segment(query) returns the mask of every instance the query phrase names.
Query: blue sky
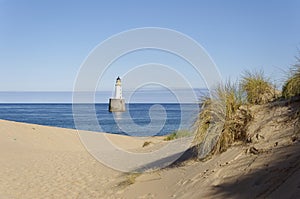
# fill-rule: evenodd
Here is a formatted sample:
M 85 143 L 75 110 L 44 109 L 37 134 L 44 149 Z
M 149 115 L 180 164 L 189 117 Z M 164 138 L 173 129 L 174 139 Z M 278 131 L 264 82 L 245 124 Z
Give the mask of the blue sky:
M 263 69 L 267 75 L 280 82 L 284 76 L 282 72 L 295 62 L 295 57 L 300 44 L 300 11 L 300 1 L 296 0 L 279 1 L 273 0 L 260 1 L 256 0 L 251 1 L 233 0 L 223 1 L 219 0 L 205 1 L 194 0 L 184 1 L 168 0 L 134 1 L 130 0 L 122 1 L 76 1 L 0 0 L 0 91 L 71 91 L 80 66 L 92 49 L 110 36 L 129 29 L 144 27 L 155 27 L 170 28 L 188 35 L 203 46 L 217 65 L 221 74 L 224 79 L 235 79 L 245 70 Z M 203 87 L 203 81 L 193 76 L 193 71 L 186 68 L 186 75 L 192 83 L 193 87 Z M 150 62 L 155 53 L 151 53 L 147 56 L 139 56 L 139 62 Z M 107 79 L 100 89 L 109 90 L 113 87 L 114 79 L 110 83 Z M 112 77 L 119 72 L 111 71 Z M 130 64 L 130 59 L 126 59 L 126 64 Z M 164 59 L 161 56 L 158 60 Z M 146 57 L 144 61 L 141 57 Z

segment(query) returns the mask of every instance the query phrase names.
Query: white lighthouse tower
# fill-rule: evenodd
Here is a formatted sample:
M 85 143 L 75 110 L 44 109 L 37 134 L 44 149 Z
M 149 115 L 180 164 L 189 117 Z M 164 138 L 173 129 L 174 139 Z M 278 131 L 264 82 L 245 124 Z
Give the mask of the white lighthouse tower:
M 118 77 L 116 80 L 115 89 L 115 94 L 114 98 L 117 99 L 122 99 L 122 89 L 121 80 L 119 76 Z
M 121 79 L 119 76 L 116 80 L 115 87 L 115 92 L 114 97 L 109 99 L 109 111 L 112 112 L 124 112 L 125 110 L 125 101 L 122 97 L 122 88 Z

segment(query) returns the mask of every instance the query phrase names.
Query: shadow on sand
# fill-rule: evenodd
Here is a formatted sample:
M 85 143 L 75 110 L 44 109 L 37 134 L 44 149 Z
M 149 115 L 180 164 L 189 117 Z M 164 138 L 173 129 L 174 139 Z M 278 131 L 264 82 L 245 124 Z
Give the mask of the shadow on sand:
M 225 198 L 294 198 L 299 198 L 300 194 L 300 144 L 299 142 L 291 146 L 282 148 L 277 148 L 274 152 L 274 157 L 272 157 L 270 161 L 262 160 L 265 156 L 259 157 L 264 163 L 258 168 L 250 169 L 241 175 L 242 176 L 235 181 L 236 182 L 224 183 L 214 187 L 214 195 L 220 195 Z M 291 183 L 293 187 L 289 186 Z
M 285 146 L 280 146 L 274 147 L 271 151 L 258 154 L 256 158 L 260 163 L 243 171 L 241 171 L 238 178 L 234 181 L 223 183 L 213 187 L 213 195 L 222 197 L 223 198 L 300 198 L 300 129 L 300 97 L 287 101 L 278 101 L 266 106 L 267 108 L 288 107 L 288 112 L 278 117 L 287 118 L 287 120 L 283 119 L 281 125 L 283 125 L 287 122 L 295 121 L 294 133 L 295 139 L 291 139 L 292 144 Z M 186 161 L 192 159 L 196 159 L 197 155 L 196 147 L 192 147 L 183 154 L 178 160 L 168 167 L 169 168 L 180 166 Z M 136 171 L 145 170 L 145 168 L 155 168 L 156 165 L 160 165 L 167 161 L 170 157 L 156 161 L 144 166 Z M 285 128 L 282 126 L 280 133 L 285 134 Z M 268 119 L 260 125 L 264 125 L 272 120 Z

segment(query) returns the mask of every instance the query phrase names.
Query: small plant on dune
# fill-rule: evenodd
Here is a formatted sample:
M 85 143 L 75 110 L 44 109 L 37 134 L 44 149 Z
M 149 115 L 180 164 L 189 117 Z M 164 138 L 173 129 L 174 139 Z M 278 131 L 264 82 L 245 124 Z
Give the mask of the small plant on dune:
M 167 136 L 167 137 L 164 138 L 164 141 L 168 141 L 180 138 L 185 137 L 191 136 L 192 134 L 190 131 L 186 130 L 178 130 L 176 131 L 175 131 Z
M 164 138 L 164 141 L 168 141 L 173 140 L 176 138 L 176 132 L 174 132 L 168 135 L 168 136 Z
M 142 146 L 143 147 L 145 147 L 151 144 L 153 142 L 149 141 L 145 141 Z
M 120 182 L 118 185 L 120 187 L 126 187 L 135 183 L 137 177 L 138 177 L 142 174 L 138 173 L 130 173 L 126 175 L 126 179 L 125 180 Z
M 270 82 L 270 80 L 263 75 L 265 74 L 261 71 L 257 72 L 253 72 L 246 71 L 242 77 L 241 84 L 240 82 L 241 88 L 246 94 L 246 96 L 248 103 L 253 104 L 264 104 L 273 100 L 276 98 L 276 91 L 275 89 Z
M 202 103 L 202 108 L 200 112 L 197 120 L 195 123 L 196 128 L 195 143 L 199 145 L 199 151 L 198 155 L 199 159 L 204 159 L 211 155 L 215 153 L 226 151 L 227 148 L 232 145 L 235 141 L 242 140 L 242 141 L 246 140 L 246 126 L 251 117 L 248 113 L 246 109 L 240 109 L 244 102 L 242 93 L 236 84 L 230 83 L 232 82 L 228 82 L 224 85 L 220 85 L 215 89 L 210 97 L 203 98 Z
M 290 73 L 288 78 L 285 82 L 283 87 L 282 92 L 283 97 L 288 98 L 289 98 L 300 95 L 300 57 L 297 57 L 297 63 L 290 69 Z

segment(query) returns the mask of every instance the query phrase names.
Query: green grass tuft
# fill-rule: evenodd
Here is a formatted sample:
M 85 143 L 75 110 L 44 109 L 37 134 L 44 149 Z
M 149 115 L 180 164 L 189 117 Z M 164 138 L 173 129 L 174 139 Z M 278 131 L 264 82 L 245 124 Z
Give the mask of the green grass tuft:
M 126 179 L 125 180 L 120 182 L 118 185 L 120 187 L 126 187 L 131 185 L 135 183 L 136 182 L 136 178 L 140 176 L 142 174 L 138 173 L 130 173 L 126 175 Z
M 179 131 L 175 131 L 167 136 L 167 137 L 164 138 L 165 141 L 168 141 L 180 138 L 185 137 L 191 136 L 192 134 L 190 131 L 186 130 L 177 130 Z

